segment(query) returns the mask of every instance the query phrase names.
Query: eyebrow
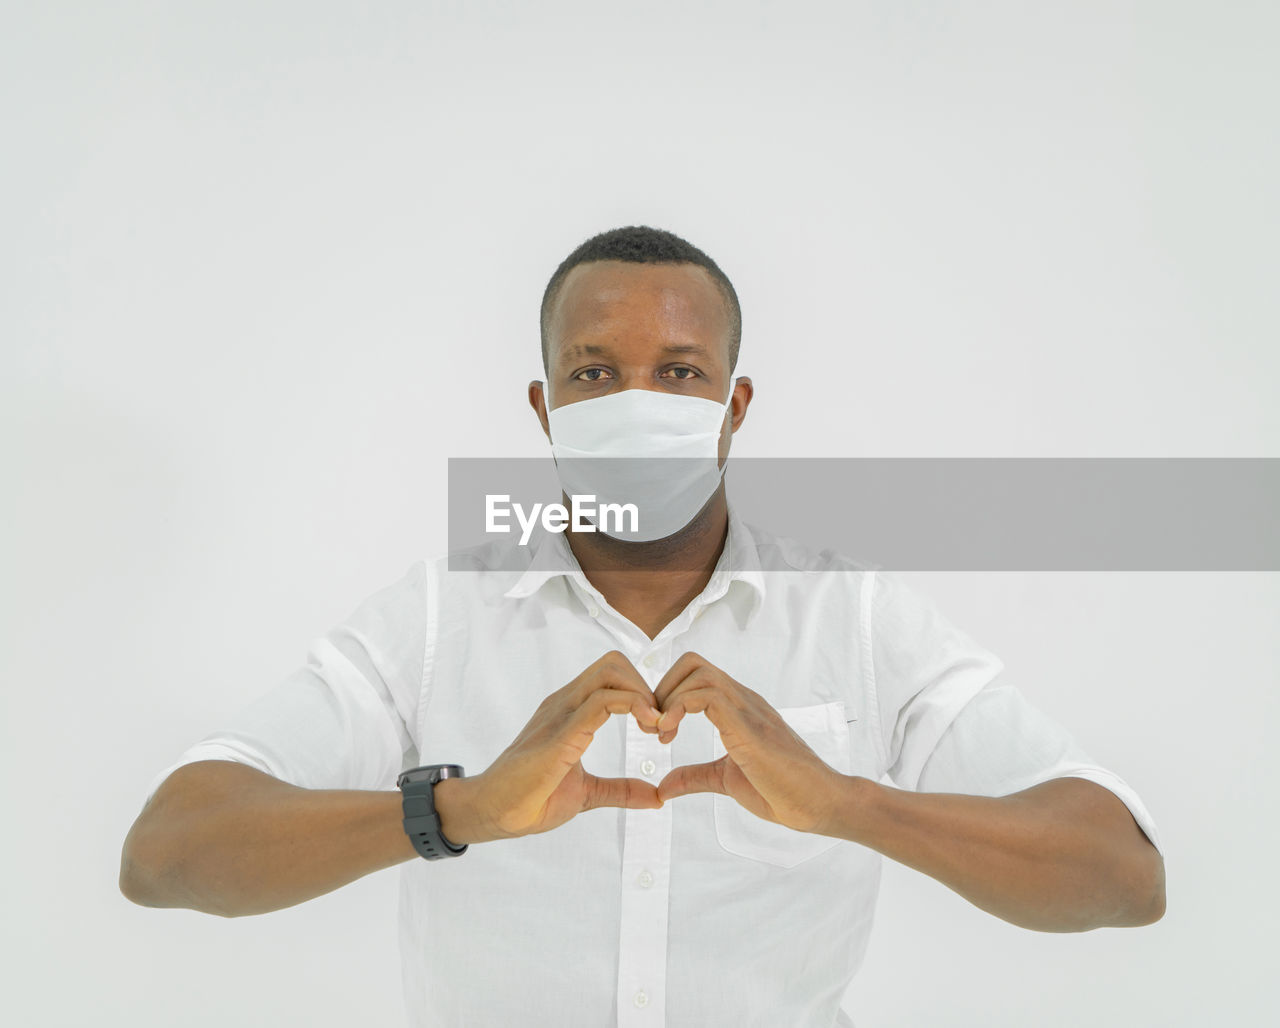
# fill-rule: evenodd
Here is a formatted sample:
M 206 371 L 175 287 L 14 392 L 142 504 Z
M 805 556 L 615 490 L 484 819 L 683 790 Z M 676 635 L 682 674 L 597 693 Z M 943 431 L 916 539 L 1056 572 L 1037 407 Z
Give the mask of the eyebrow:
M 573 359 L 580 355 L 605 356 L 609 355 L 611 349 L 605 345 L 593 343 L 577 343 L 561 351 L 561 360 Z M 662 354 L 685 354 L 701 356 L 708 356 L 707 348 L 699 344 L 673 344 L 666 345 L 662 349 Z

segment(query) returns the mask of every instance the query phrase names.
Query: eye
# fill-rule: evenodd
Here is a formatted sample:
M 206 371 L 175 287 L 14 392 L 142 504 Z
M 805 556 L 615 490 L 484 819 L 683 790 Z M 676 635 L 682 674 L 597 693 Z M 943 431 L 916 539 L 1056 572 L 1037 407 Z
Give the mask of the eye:
M 576 380 L 592 382 L 600 381 L 602 375 L 607 373 L 606 369 L 596 367 L 585 369 L 574 376 Z
M 685 366 L 679 366 L 667 370 L 672 372 L 674 377 L 680 380 L 687 380 L 691 378 L 696 377 L 698 373 L 693 369 Z M 673 374 L 678 372 L 687 372 L 687 374 Z

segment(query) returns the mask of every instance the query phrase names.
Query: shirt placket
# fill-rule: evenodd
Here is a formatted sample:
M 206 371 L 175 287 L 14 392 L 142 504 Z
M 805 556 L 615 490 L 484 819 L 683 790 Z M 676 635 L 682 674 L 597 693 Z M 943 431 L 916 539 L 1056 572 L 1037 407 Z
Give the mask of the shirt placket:
M 658 809 L 625 809 L 622 863 L 622 886 L 617 1008 L 620 1028 L 664 1025 L 665 1021 L 669 891 L 672 813 L 670 804 Z M 672 767 L 670 747 L 660 743 L 656 735 L 643 732 L 633 718 L 626 718 L 625 775 L 657 785 Z M 651 689 L 657 685 L 669 662 L 670 639 L 649 645 L 640 653 L 637 667 Z
M 665 1025 L 669 895 L 673 811 L 669 803 L 658 810 L 623 808 L 624 821 L 616 1009 L 618 1028 L 657 1028 Z M 684 612 L 652 641 L 630 625 L 611 617 L 594 589 L 579 581 L 574 581 L 589 616 L 598 621 L 620 645 L 651 689 L 655 689 L 671 664 L 675 644 L 710 601 L 724 591 L 723 582 L 711 595 L 698 598 L 690 612 Z M 656 734 L 643 732 L 633 717 L 625 718 L 624 775 L 657 785 L 672 768 L 671 746 L 661 744 Z

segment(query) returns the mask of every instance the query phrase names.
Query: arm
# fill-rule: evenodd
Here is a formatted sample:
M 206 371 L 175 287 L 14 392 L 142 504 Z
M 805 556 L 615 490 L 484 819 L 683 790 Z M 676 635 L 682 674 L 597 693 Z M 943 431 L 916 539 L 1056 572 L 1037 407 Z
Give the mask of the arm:
M 869 782 L 838 790 L 834 833 L 867 838 L 873 848 L 936 878 L 987 911 L 1021 926 L 1047 931 L 1080 931 L 1104 925 L 1142 925 L 1158 920 L 1164 910 L 1164 872 L 1154 823 L 1138 796 L 1117 776 L 1096 764 L 1065 729 L 1000 678 L 1003 662 L 943 617 L 932 602 L 910 589 L 897 575 L 874 574 L 861 628 L 873 654 L 869 667 L 882 760 L 890 785 Z M 848 802 L 854 792 L 861 802 L 854 808 Z M 856 809 L 858 828 L 850 822 Z
M 1005 797 L 911 792 L 886 786 L 867 778 L 841 775 L 834 781 L 829 818 L 817 831 L 867 846 L 940 881 L 980 908 L 1021 927 L 1047 932 L 1077 932 L 1105 926 L 1149 925 L 1163 917 L 1165 906 L 1163 858 L 1140 829 L 1124 803 L 1106 788 L 1081 778 L 1059 777 Z
M 403 827 L 402 794 L 398 791 L 302 788 L 232 760 L 200 760 L 179 767 L 163 782 L 128 833 L 122 855 L 119 888 L 131 901 L 151 907 L 185 907 L 229 917 L 263 913 L 291 906 L 334 890 L 366 874 L 418 857 Z M 485 772 L 470 778 L 448 779 L 435 786 L 434 797 L 444 836 L 454 843 L 482 842 L 551 830 L 582 811 L 603 805 L 652 809 L 662 805 L 652 784 L 635 778 L 599 778 L 584 771 L 579 760 L 600 726 L 614 714 L 633 714 L 644 731 L 657 732 L 653 693 L 621 652 L 611 650 L 542 702 L 522 732 Z
M 231 717 L 220 729 L 194 745 L 155 790 L 130 829 L 121 854 L 119 885 L 125 897 L 144 906 L 188 908 L 233 917 L 291 906 L 416 855 L 402 827 L 401 798 L 393 783 L 412 744 L 409 728 L 417 719 L 428 618 L 426 564 L 420 560 L 395 582 L 367 598 L 348 617 L 311 643 L 305 664 Z
M 403 826 L 400 792 L 308 789 L 288 784 L 247 765 L 210 759 L 181 766 L 170 775 L 132 826 L 123 846 L 119 887 L 128 900 L 149 907 L 180 907 L 231 917 L 268 912 L 293 905 L 334 890 L 358 878 L 417 856 Z
M 674 768 L 657 787 L 661 800 L 706 790 L 730 796 L 756 815 L 797 830 L 833 836 L 864 845 L 939 880 L 981 908 L 1024 928 L 1059 932 L 1085 931 L 1095 927 L 1150 924 L 1164 913 L 1164 861 L 1121 799 L 1104 787 L 1077 777 L 1054 777 L 1012 794 L 999 796 L 909 791 L 884 785 L 864 776 L 841 774 L 820 759 L 761 696 L 693 652 L 680 657 L 654 691 L 662 711 L 659 741 L 670 742 L 685 714 L 703 711 L 719 732 L 727 753 L 716 761 Z M 949 743 L 938 752 L 947 760 L 970 752 L 973 730 L 949 734 Z M 1003 724 L 975 708 L 966 725 L 984 727 L 1007 737 Z M 949 773 L 929 768 L 923 782 L 947 780 Z M 990 694 L 998 701 L 1012 693 Z M 1030 706 L 1012 708 L 1025 714 Z

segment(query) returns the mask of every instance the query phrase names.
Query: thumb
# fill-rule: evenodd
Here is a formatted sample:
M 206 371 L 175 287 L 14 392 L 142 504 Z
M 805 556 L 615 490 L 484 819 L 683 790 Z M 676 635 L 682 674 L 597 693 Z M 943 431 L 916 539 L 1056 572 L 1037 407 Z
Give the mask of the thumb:
M 583 810 L 605 806 L 650 809 L 660 808 L 662 803 L 653 784 L 634 778 L 603 778 L 584 772 L 584 795 Z
M 727 795 L 723 783 L 723 773 L 725 757 L 705 763 L 683 765 L 672 769 L 658 785 L 657 792 L 662 801 L 686 794 L 700 792 L 715 792 Z

